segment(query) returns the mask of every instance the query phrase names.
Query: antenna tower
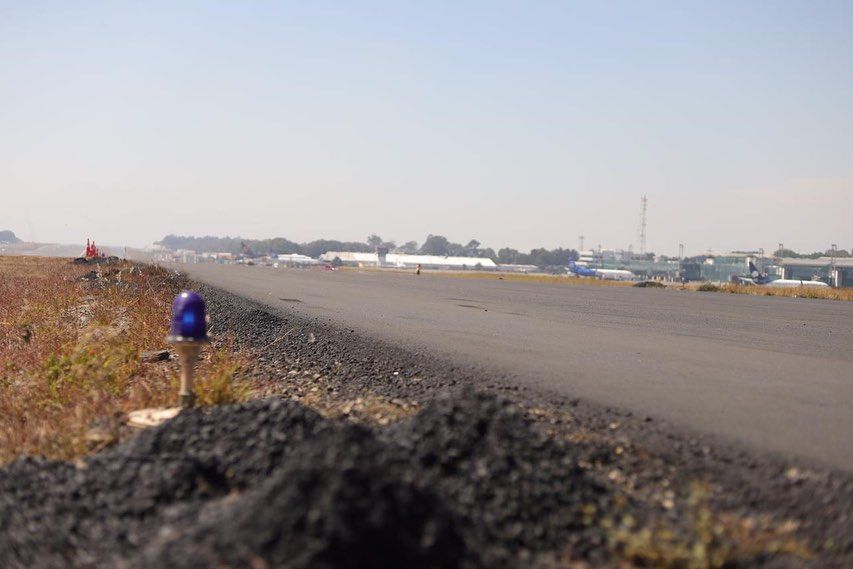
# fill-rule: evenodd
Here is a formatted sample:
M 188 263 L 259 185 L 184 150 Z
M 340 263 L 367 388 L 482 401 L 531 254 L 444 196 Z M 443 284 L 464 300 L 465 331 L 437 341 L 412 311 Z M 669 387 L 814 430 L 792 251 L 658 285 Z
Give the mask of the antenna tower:
M 638 231 L 638 238 L 639 252 L 641 255 L 646 253 L 646 240 L 647 210 L 647 196 L 643 195 L 641 199 L 641 210 L 640 223 Z

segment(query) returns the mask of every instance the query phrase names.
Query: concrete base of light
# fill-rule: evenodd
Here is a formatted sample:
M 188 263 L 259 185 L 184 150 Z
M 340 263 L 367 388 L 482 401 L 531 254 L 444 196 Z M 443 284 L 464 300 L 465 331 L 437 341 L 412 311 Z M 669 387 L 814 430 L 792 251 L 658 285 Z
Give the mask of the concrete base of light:
M 178 415 L 182 409 L 181 407 L 172 407 L 170 408 L 150 408 L 133 411 L 128 414 L 128 426 L 135 428 L 142 429 L 159 426 Z
M 174 348 L 177 353 L 181 369 L 179 400 L 179 405 L 183 408 L 190 408 L 194 406 L 195 402 L 195 397 L 193 384 L 194 378 L 195 365 L 202 347 L 206 342 L 206 340 L 190 340 L 178 337 L 169 336 L 166 340 L 173 344 Z

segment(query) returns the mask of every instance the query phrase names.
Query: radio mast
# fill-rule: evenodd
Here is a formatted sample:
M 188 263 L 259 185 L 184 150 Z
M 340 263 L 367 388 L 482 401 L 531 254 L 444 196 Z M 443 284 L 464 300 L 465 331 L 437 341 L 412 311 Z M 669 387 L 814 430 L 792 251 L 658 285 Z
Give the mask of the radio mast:
M 647 196 L 643 195 L 641 199 L 641 208 L 640 223 L 638 231 L 638 240 L 639 252 L 642 256 L 646 251 L 646 236 L 647 214 Z

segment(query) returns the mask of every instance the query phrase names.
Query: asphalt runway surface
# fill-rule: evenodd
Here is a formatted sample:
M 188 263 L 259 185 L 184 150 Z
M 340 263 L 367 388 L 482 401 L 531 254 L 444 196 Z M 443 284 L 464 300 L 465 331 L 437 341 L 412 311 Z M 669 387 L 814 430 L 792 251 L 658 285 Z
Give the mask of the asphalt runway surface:
M 427 273 L 420 275 L 380 271 L 279 269 L 255 266 L 199 264 L 181 266 L 192 278 L 263 303 L 275 309 L 326 319 L 365 335 L 441 356 L 447 360 L 502 375 L 537 390 L 555 392 L 625 409 L 753 447 L 853 473 L 853 302 L 831 301 L 587 285 L 551 284 L 498 280 L 497 276 L 481 279 L 457 278 Z

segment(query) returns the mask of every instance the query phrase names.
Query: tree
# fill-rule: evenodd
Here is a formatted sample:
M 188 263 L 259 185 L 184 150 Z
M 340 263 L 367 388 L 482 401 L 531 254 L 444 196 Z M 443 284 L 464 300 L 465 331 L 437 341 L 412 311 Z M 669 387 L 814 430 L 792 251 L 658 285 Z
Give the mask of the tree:
M 785 258 L 796 258 L 800 256 L 798 253 L 792 250 L 782 248 L 784 249 L 778 249 L 772 254 L 776 257 Z
M 787 248 L 785 249 L 778 249 L 772 254 L 776 257 L 787 258 L 802 258 L 815 259 L 821 257 L 829 257 L 833 256 L 832 250 L 828 249 L 822 252 L 818 251 L 806 254 L 797 252 Z M 838 249 L 835 253 L 835 258 L 846 258 L 852 254 L 844 249 Z
M 398 251 L 405 254 L 416 254 L 418 251 L 418 243 L 415 241 L 408 241 L 402 245 L 397 248 Z
M 481 244 L 478 240 L 472 238 L 464 248 L 465 252 L 471 256 L 477 256 L 477 252 Z
M 510 248 L 506 247 L 499 250 L 497 254 L 497 262 L 505 264 L 519 264 L 518 260 L 520 255 L 520 251 Z
M 497 257 L 494 250 L 491 248 L 486 248 L 478 250 L 478 256 L 482 258 L 488 258 L 494 260 L 496 260 Z
M 358 242 L 344 242 L 333 240 L 320 239 L 307 243 L 301 245 L 302 253 L 315 258 L 327 252 L 332 251 L 357 252 L 370 252 L 370 248 L 366 243 Z
M 375 234 L 371 234 L 366 241 L 370 247 L 375 249 L 383 244 L 383 239 L 379 236 Z
M 430 233 L 420 249 L 420 253 L 428 255 L 449 256 L 449 242 L 444 236 L 432 235 Z
M 188 237 L 173 235 L 167 235 L 158 243 L 171 250 L 184 249 L 192 250 L 199 253 L 212 252 L 228 252 L 238 254 L 242 251 L 240 243 L 244 243 L 257 253 L 271 255 L 293 253 L 299 253 L 314 257 L 330 251 L 370 252 L 370 248 L 367 244 L 360 242 L 345 242 L 321 239 L 301 245 L 284 238 L 276 238 L 261 240 L 254 240 L 237 238 L 208 236 L 202 237 Z

